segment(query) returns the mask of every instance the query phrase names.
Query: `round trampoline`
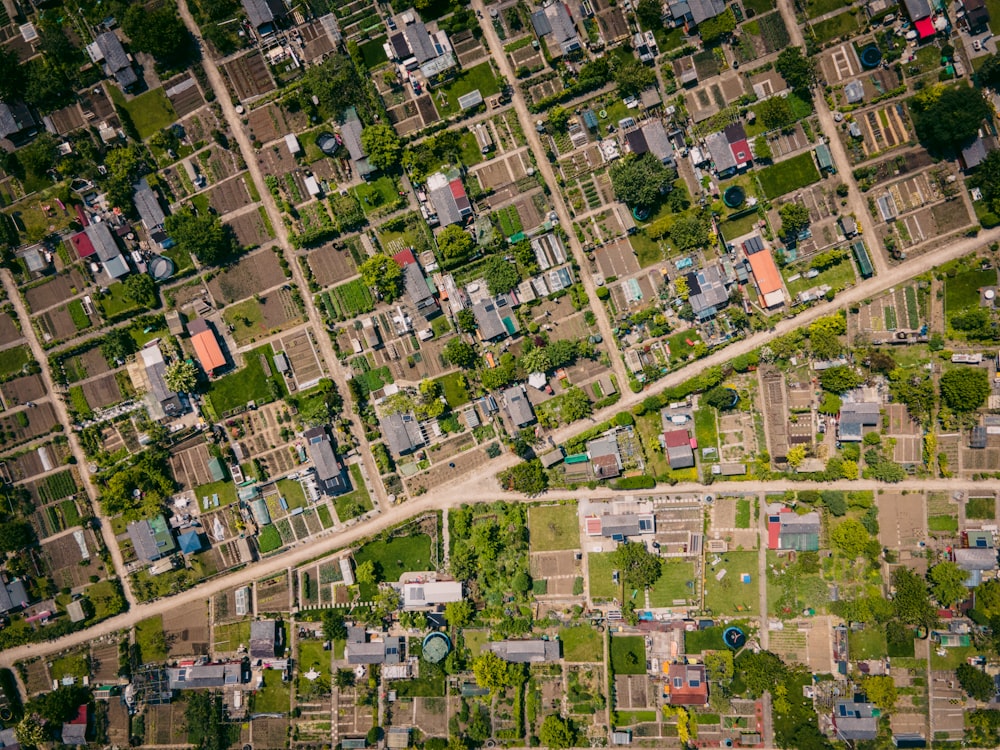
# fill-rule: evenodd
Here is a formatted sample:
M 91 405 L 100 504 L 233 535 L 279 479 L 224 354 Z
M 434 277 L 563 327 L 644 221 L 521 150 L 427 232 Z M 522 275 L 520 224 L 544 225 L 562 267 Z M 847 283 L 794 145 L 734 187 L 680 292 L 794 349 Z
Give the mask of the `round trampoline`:
M 321 150 L 325 154 L 329 156 L 333 156 L 341 145 L 341 141 L 339 137 L 329 132 L 323 132 L 316 138 L 316 144 Z
M 647 219 L 650 215 L 650 209 L 643 207 L 635 207 L 632 209 L 632 213 L 635 219 L 642 221 Z
M 735 389 L 727 387 L 728 388 L 723 389 L 728 392 L 731 396 L 732 400 L 727 408 L 730 409 L 734 408 L 739 402 L 739 393 Z
M 737 185 L 733 185 L 726 190 L 723 196 L 724 204 L 729 208 L 733 209 L 738 208 L 744 204 L 746 198 L 744 189 Z
M 746 636 L 740 628 L 733 626 L 726 628 L 723 634 L 723 639 L 727 646 L 734 650 L 738 650 L 744 646 L 746 642 Z
M 878 66 L 882 59 L 882 54 L 879 48 L 875 45 L 870 45 L 860 52 L 860 59 L 864 67 L 869 68 L 873 68 Z
M 428 662 L 437 664 L 444 660 L 450 651 L 452 647 L 451 641 L 445 633 L 439 632 L 430 632 L 424 639 L 422 645 L 422 657 Z
M 175 266 L 172 260 L 163 256 L 158 255 L 153 257 L 149 264 L 149 273 L 155 281 L 162 281 L 168 279 L 175 273 Z

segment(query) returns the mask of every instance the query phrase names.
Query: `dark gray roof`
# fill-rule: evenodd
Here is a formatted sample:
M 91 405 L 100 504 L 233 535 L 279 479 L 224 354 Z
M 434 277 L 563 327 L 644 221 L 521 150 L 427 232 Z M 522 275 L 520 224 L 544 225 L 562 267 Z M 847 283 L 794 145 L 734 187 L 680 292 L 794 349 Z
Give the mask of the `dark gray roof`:
M 67 722 L 62 725 L 61 740 L 64 745 L 76 746 L 88 744 L 85 737 L 87 726 L 84 722 L 80 724 Z
M 403 649 L 402 638 L 397 636 L 385 636 L 382 641 L 368 642 L 357 642 L 349 641 L 345 648 L 345 655 L 349 664 L 399 664 L 402 660 Z
M 859 403 L 846 403 L 842 405 L 840 415 L 840 423 L 842 427 L 845 422 L 849 424 L 858 424 L 864 426 L 877 426 L 880 421 L 880 413 L 881 407 L 879 403 L 861 402 Z
M 642 130 L 637 129 L 629 132 L 625 135 L 625 139 L 631 152 L 639 156 L 648 152 L 649 148 Z
M 165 382 L 165 375 L 166 365 L 161 352 L 158 346 L 142 349 L 141 355 L 146 373 L 150 384 L 150 389 L 153 395 L 163 408 L 165 414 L 169 416 L 180 413 L 182 405 L 178 394 L 170 389 Z
M 557 42 L 562 43 L 571 41 L 577 38 L 577 32 L 572 18 L 566 6 L 563 2 L 555 2 L 545 9 L 549 24 L 551 28 L 551 32 Z
M 95 41 L 102 53 L 107 70 L 114 77 L 121 87 L 126 88 L 135 84 L 138 79 L 131 62 L 120 40 L 113 31 L 106 31 L 97 37 Z
M 420 311 L 430 306 L 434 307 L 434 298 L 423 272 L 418 263 L 410 263 L 403 267 L 404 281 L 404 288 L 409 301 Z
M 724 12 L 726 8 L 725 0 L 687 0 L 692 20 L 696 24 L 717 16 Z
M 363 127 L 359 119 L 356 117 L 346 119 L 341 128 L 341 135 L 344 143 L 353 161 L 358 161 L 367 157 L 361 143 L 361 134 Z
M 515 426 L 520 427 L 528 424 L 534 420 L 534 416 L 532 408 L 521 386 L 512 386 L 503 392 L 504 401 L 511 418 Z
M 696 317 L 707 317 L 714 313 L 728 302 L 728 294 L 722 274 L 717 265 L 710 265 L 700 270 L 687 274 L 686 278 L 689 288 L 689 296 L 688 300 Z
M 724 133 L 719 132 L 708 135 L 705 139 L 705 144 L 711 156 L 714 166 L 715 171 L 719 173 L 723 173 L 736 168 L 738 165 L 729 143 Z
M 979 165 L 986 157 L 989 152 L 995 150 L 998 146 L 997 139 L 991 135 L 980 135 L 970 144 L 961 150 L 961 157 L 966 169 L 973 169 Z
M 909 16 L 913 22 L 929 16 L 932 10 L 930 0 L 903 0 Z
M 954 561 L 959 567 L 968 572 L 977 571 L 985 571 L 994 570 L 998 568 L 997 557 L 997 550 L 989 548 L 958 548 L 953 551 Z
M 617 536 L 628 537 L 639 536 L 643 534 L 652 534 L 655 530 L 655 522 L 653 514 L 618 514 L 601 516 L 601 535 L 608 538 Z
M 333 442 L 325 427 L 316 427 L 304 432 L 303 436 L 307 440 L 309 455 L 315 467 L 317 480 L 321 488 L 329 494 L 339 494 L 345 492 L 347 488 L 342 466 L 336 456 Z
M 424 444 L 424 439 L 418 423 L 413 413 L 401 414 L 396 413 L 380 419 L 380 427 L 385 441 L 392 453 L 397 456 L 410 453 Z
M 156 194 L 149 185 L 147 179 L 144 177 L 134 184 L 134 200 L 137 210 L 144 225 L 148 232 L 152 232 L 163 225 L 165 219 L 165 215 Z
M 0 137 L 5 138 L 31 128 L 37 124 L 35 119 L 27 105 L 22 102 L 0 102 Z
M 534 29 L 537 36 L 541 37 L 553 32 L 547 16 L 544 10 L 538 10 L 531 15 L 531 21 Z
M 286 13 L 282 0 L 241 0 L 242 5 L 252 25 L 257 28 L 273 23 L 276 18 L 283 17 Z
M 477 323 L 480 337 L 485 341 L 490 341 L 507 335 L 507 330 L 504 325 L 495 304 L 490 298 L 477 303 L 472 307 Z
M 422 64 L 438 56 L 437 51 L 424 23 L 420 19 L 416 19 L 411 23 L 407 24 L 402 30 L 413 56 L 417 59 L 418 63 Z
M 559 641 L 536 640 L 511 640 L 492 642 L 487 646 L 505 661 L 517 663 L 538 663 L 558 660 L 560 656 L 560 650 Z
M 176 690 L 225 687 L 229 685 L 237 685 L 245 682 L 243 669 L 240 663 L 191 666 L 166 669 L 169 689 Z
M 119 257 L 121 253 L 110 229 L 106 222 L 90 223 L 85 230 L 87 235 L 94 247 L 98 258 L 103 262 L 107 262 Z
M 442 227 L 462 222 L 462 218 L 458 204 L 452 192 L 449 183 L 430 190 L 430 197 Z
M 694 454 L 690 444 L 676 446 L 667 446 L 667 452 L 668 458 L 671 469 L 689 468 L 695 466 Z
M 16 579 L 4 584 L 0 583 L 0 614 L 19 608 L 28 602 L 28 595 L 22 581 Z
M 673 160 L 674 149 L 666 133 L 664 126 L 660 120 L 653 119 L 644 124 L 642 128 L 642 132 L 649 150 L 652 154 L 658 158 L 661 162 L 665 162 Z
M 252 659 L 271 658 L 276 656 L 278 633 L 278 622 L 273 620 L 251 621 L 249 652 Z
M 163 516 L 159 515 L 151 519 L 129 522 L 127 526 L 127 532 L 133 545 L 134 550 L 139 558 L 146 561 L 155 561 L 176 551 L 176 544 Z

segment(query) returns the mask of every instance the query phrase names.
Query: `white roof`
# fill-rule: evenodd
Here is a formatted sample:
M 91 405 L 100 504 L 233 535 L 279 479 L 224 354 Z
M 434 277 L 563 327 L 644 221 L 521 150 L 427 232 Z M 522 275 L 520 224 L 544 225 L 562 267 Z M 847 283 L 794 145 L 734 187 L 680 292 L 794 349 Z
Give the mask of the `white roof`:
M 404 607 L 422 607 L 451 602 L 462 601 L 463 597 L 462 583 L 458 581 L 434 581 L 421 583 L 407 583 L 403 585 L 403 599 Z

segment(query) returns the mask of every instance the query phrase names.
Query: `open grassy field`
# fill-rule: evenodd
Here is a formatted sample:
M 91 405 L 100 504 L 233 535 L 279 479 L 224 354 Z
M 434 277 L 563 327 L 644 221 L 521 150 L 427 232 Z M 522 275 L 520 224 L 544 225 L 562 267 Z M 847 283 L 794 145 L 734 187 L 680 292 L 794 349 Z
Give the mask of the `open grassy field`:
M 0 379 L 5 379 L 21 371 L 32 359 L 31 353 L 26 344 L 21 346 L 16 346 L 0 351 Z
M 163 628 L 163 617 L 158 615 L 136 623 L 135 629 L 136 641 L 140 651 L 142 662 L 147 663 L 164 661 L 168 656 Z
M 140 136 L 144 140 L 149 137 L 172 124 L 176 119 L 176 114 L 162 87 L 144 93 L 128 101 L 117 86 L 111 85 L 107 87 L 114 103 L 125 110 L 132 120 Z
M 590 596 L 592 600 L 609 599 L 615 598 L 621 594 L 621 588 L 613 582 L 612 573 L 614 567 L 611 559 L 613 553 L 605 552 L 599 553 L 588 553 L 587 558 L 589 577 Z
M 299 689 L 302 690 L 305 682 L 309 681 L 303 676 L 313 669 L 320 675 L 317 679 L 329 682 L 331 675 L 331 652 L 324 650 L 322 640 L 305 639 L 298 641 L 298 673 Z
M 884 631 L 879 628 L 867 628 L 860 631 L 850 631 L 848 635 L 849 651 L 852 660 L 858 660 L 884 658 L 886 654 L 886 640 Z
M 966 511 L 966 516 L 969 519 L 984 520 L 994 520 L 996 512 L 995 499 L 986 497 L 974 497 L 967 500 Z
M 290 683 L 282 682 L 280 670 L 263 670 L 264 685 L 254 694 L 253 710 L 257 713 L 275 713 L 286 714 L 290 709 Z
M 387 541 L 376 540 L 364 545 L 355 555 L 355 562 L 359 565 L 367 560 L 371 560 L 381 565 L 383 581 L 396 582 L 404 572 L 429 570 L 431 563 L 431 539 L 425 534 L 414 534 L 405 536 L 399 536 Z
M 266 553 L 279 549 L 282 545 L 280 534 L 273 524 L 267 524 L 260 529 L 257 540 L 259 549 L 261 553 Z
M 695 410 L 694 417 L 695 433 L 697 440 L 700 457 L 705 461 L 711 462 L 719 460 L 717 423 L 716 418 L 716 410 L 710 407 L 706 407 Z M 706 448 L 714 448 L 715 452 L 706 455 L 702 451 Z
M 262 404 L 284 396 L 286 392 L 283 380 L 272 368 L 270 378 L 266 375 L 261 362 L 261 356 L 269 363 L 273 360 L 273 350 L 270 343 L 244 354 L 245 365 L 243 369 L 213 381 L 206 396 L 206 400 L 218 417 L 251 401 Z
M 203 503 L 202 498 L 208 497 L 211 501 L 214 495 L 218 494 L 220 507 L 233 503 L 237 500 L 237 494 L 235 484 L 230 480 L 227 480 L 199 486 L 194 489 L 194 494 L 198 503 Z M 204 507 L 203 504 L 198 507 Z
M 453 82 L 443 87 L 433 95 L 435 105 L 441 117 L 446 117 L 459 111 L 459 98 L 478 89 L 484 98 L 497 94 L 500 90 L 499 82 L 489 62 L 485 62 L 463 72 Z
M 355 464 L 348 466 L 352 485 L 354 489 L 350 492 L 336 498 L 334 502 L 339 520 L 343 522 L 363 514 L 372 509 L 373 506 L 359 466 Z M 320 506 L 322 510 L 326 506 Z
M 237 650 L 240 644 L 248 645 L 250 636 L 250 620 L 245 620 L 222 625 L 214 625 L 213 651 L 229 652 Z
M 687 583 L 695 581 L 695 571 L 693 563 L 675 560 L 662 560 L 662 575 L 649 590 L 650 606 L 655 607 L 669 607 L 674 605 L 675 601 L 686 601 L 693 598 L 697 590 L 696 585 L 689 587 Z
M 722 650 L 726 648 L 723 639 L 724 628 L 720 626 L 716 626 L 700 630 L 685 632 L 684 636 L 685 640 L 685 651 L 689 654 L 699 654 L 706 650 Z
M 805 152 L 794 157 L 765 168 L 757 173 L 763 192 L 767 197 L 772 199 L 819 181 L 820 175 L 812 156 L 812 152 Z
M 574 549 L 580 548 L 579 524 L 576 503 L 560 505 L 532 507 L 528 513 L 531 552 Z
M 52 679 L 61 681 L 64 677 L 69 676 L 81 679 L 90 675 L 90 669 L 89 656 L 86 651 L 75 651 L 56 658 L 52 661 L 49 671 Z
M 986 286 L 995 286 L 997 282 L 997 274 L 994 269 L 982 270 L 977 269 L 960 272 L 956 276 L 945 278 L 945 313 L 947 318 L 979 305 L 979 288 Z
M 562 650 L 564 659 L 568 662 L 603 662 L 603 652 L 602 635 L 593 628 L 585 624 L 561 629 L 559 636 L 563 643 Z
M 443 394 L 449 406 L 453 409 L 462 406 L 470 401 L 470 395 L 467 388 L 465 378 L 462 373 L 454 372 L 456 373 L 450 373 L 438 379 L 442 387 Z
M 646 658 L 644 637 L 639 636 L 611 636 L 611 665 L 615 674 L 644 674 L 646 670 Z
M 706 570 L 705 595 L 706 607 L 716 615 L 752 614 L 759 611 L 759 594 L 756 580 L 758 571 L 758 553 L 754 551 L 732 551 L 725 554 L 722 561 L 714 569 L 710 568 Z M 743 583 L 739 577 L 745 573 L 751 575 L 751 583 Z M 725 569 L 726 573 L 721 580 L 716 580 L 716 575 Z
M 855 284 L 856 276 L 853 263 L 849 259 L 845 259 L 820 272 L 818 276 L 809 279 L 800 274 L 799 278 L 786 283 L 789 294 L 795 297 L 799 292 L 825 284 L 834 290 L 841 290 L 850 284 Z M 787 278 L 796 274 L 787 266 L 783 274 Z

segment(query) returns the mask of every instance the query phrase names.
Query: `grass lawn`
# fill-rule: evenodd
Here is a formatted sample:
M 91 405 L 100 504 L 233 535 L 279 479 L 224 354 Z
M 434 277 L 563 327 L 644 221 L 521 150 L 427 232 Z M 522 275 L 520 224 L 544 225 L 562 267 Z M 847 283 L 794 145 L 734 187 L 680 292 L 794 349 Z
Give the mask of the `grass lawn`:
M 579 549 L 580 544 L 579 521 L 576 503 L 560 505 L 530 507 L 528 514 L 530 548 L 532 552 Z
M 848 635 L 849 643 L 849 652 L 852 660 L 885 658 L 887 646 L 884 630 L 877 628 L 867 628 L 860 631 L 850 631 Z
M 241 644 L 247 645 L 249 642 L 251 625 L 249 619 L 223 625 L 218 625 L 214 627 L 213 650 L 225 652 L 236 651 Z
M 85 651 L 77 651 L 58 657 L 52 661 L 50 669 L 50 675 L 53 680 L 60 680 L 66 676 L 71 676 L 79 678 L 89 677 L 90 673 L 89 656 Z
M 610 648 L 612 669 L 615 674 L 646 674 L 646 663 L 645 640 L 640 636 L 616 636 L 612 635 Z
M 845 7 L 843 0 L 805 0 L 804 6 L 807 17 L 811 19 L 833 12 Z
M 194 263 L 190 253 L 179 246 L 160 251 L 160 254 L 168 258 L 175 263 L 175 275 L 181 275 L 194 268 Z
M 280 548 L 282 543 L 280 534 L 273 524 L 267 524 L 261 528 L 258 534 L 258 546 L 261 553 L 267 553 Z
M 254 693 L 253 711 L 257 713 L 276 713 L 285 714 L 290 710 L 290 684 L 282 681 L 280 671 L 268 669 L 263 671 L 263 686 Z
M 459 98 L 478 89 L 484 99 L 500 92 L 500 85 L 489 62 L 485 62 L 465 71 L 452 82 L 432 94 L 432 98 L 439 113 L 442 117 L 446 117 L 459 111 Z
M 375 211 L 396 206 L 400 201 L 398 181 L 392 176 L 383 174 L 376 179 L 364 183 L 354 188 L 354 192 L 366 215 Z
M 203 498 L 208 497 L 211 504 L 214 495 L 218 494 L 220 507 L 233 503 L 237 500 L 237 493 L 235 485 L 231 480 L 227 480 L 199 486 L 194 489 L 194 493 L 197 503 L 199 503 L 199 508 L 204 508 Z
M 299 481 L 290 479 L 282 479 L 276 483 L 278 491 L 285 500 L 290 510 L 306 506 L 306 500 L 305 493 L 302 486 Z
M 116 282 L 107 288 L 107 294 L 103 295 L 98 299 L 98 303 L 105 318 L 112 319 L 134 310 L 138 309 L 138 305 L 130 299 L 125 296 L 125 289 L 124 284 L 120 282 Z
M 465 378 L 461 373 L 456 372 L 443 376 L 437 380 L 441 384 L 443 394 L 448 404 L 452 408 L 456 408 L 470 402 L 470 395 L 467 389 Z
M 317 514 L 323 528 L 326 529 L 333 526 L 333 518 L 329 506 L 326 504 L 322 504 L 317 507 Z
M 841 37 L 851 35 L 860 28 L 859 18 L 861 15 L 846 11 L 813 24 L 810 28 L 813 35 L 817 42 L 821 43 Z
M 970 519 L 985 520 L 993 520 L 995 517 L 995 502 L 994 498 L 980 497 L 973 497 L 968 500 L 966 507 L 966 517 Z
M 658 441 L 658 437 L 662 432 L 661 421 L 659 413 L 653 413 L 636 418 L 636 428 L 639 434 L 642 446 L 649 446 L 654 439 Z M 653 451 L 648 449 L 644 451 L 647 469 L 646 473 L 656 477 L 665 476 L 671 471 L 665 455 L 662 451 Z
M 425 534 L 412 534 L 405 536 L 398 536 L 388 541 L 376 540 L 364 545 L 355 555 L 355 561 L 358 565 L 367 560 L 372 560 L 380 564 L 382 569 L 382 579 L 388 582 L 397 582 L 404 572 L 431 570 L 431 538 Z
M 772 199 L 813 183 L 820 180 L 820 175 L 810 151 L 801 154 L 763 169 L 757 173 L 763 192 L 767 197 Z
M 990 29 L 995 33 L 1000 33 L 1000 0 L 986 0 L 986 7 L 989 13 L 990 20 L 989 25 Z
M 323 640 L 313 639 L 303 639 L 298 641 L 298 680 L 299 690 L 303 689 L 307 681 L 303 675 L 313 669 L 321 675 L 318 679 L 329 682 L 331 675 L 331 652 L 323 650 Z
M 795 297 L 799 292 L 822 285 L 826 285 L 835 290 L 841 290 L 849 284 L 853 285 L 857 281 L 853 263 L 850 259 L 846 259 L 820 272 L 818 276 L 811 278 L 807 278 L 803 275 L 791 282 L 785 282 L 791 296 Z M 807 268 L 793 270 L 787 266 L 783 271 L 783 277 L 788 278 L 809 269 Z
M 595 600 L 605 599 L 610 600 L 621 595 L 621 587 L 613 582 L 612 575 L 614 568 L 612 561 L 612 553 L 607 552 L 588 553 L 587 557 L 589 576 L 589 583 L 590 599 Z
M 654 240 L 647 235 L 643 229 L 629 237 L 630 243 L 637 256 L 640 266 L 644 268 L 664 260 L 667 256 L 667 252 L 669 249 L 665 240 Z
M 641 723 L 648 723 L 657 721 L 657 714 L 656 710 L 650 711 L 638 710 L 640 711 L 616 711 L 617 718 L 616 727 L 631 726 Z
M 889 657 L 902 658 L 910 658 L 914 657 L 915 651 L 915 642 L 912 637 L 902 642 L 887 642 L 887 654 Z
M 693 598 L 696 591 L 696 586 L 689 587 L 687 583 L 695 581 L 695 572 L 693 563 L 675 560 L 662 560 L 662 575 L 649 590 L 649 598 L 651 607 L 667 607 L 674 606 L 675 601 L 687 601 Z
M 725 554 L 722 561 L 714 568 L 707 568 L 705 574 L 705 597 L 706 607 L 716 615 L 756 614 L 759 610 L 759 594 L 757 582 L 758 568 L 758 551 L 733 551 Z M 745 573 L 751 574 L 751 583 L 743 583 L 740 576 Z M 721 580 L 716 580 L 716 575 L 724 569 L 728 572 Z
M 124 94 L 113 84 L 107 87 L 114 103 L 128 112 L 140 136 L 144 141 L 158 131 L 170 126 L 177 118 L 176 113 L 162 88 L 158 88 L 139 95 L 130 101 L 126 101 Z
M 928 530 L 935 532 L 957 532 L 958 528 L 958 519 L 950 515 L 937 515 L 928 517 Z
M 93 412 L 87 400 L 84 392 L 82 386 L 71 386 L 68 393 L 70 402 L 70 406 L 73 412 L 82 419 L 86 419 L 92 416 Z
M 461 135 L 459 143 L 460 149 L 460 158 L 463 164 L 467 167 L 471 167 L 483 161 L 483 155 L 480 147 L 475 135 L 470 131 L 466 131 Z
M 384 35 L 360 44 L 358 48 L 364 61 L 366 67 L 370 70 L 387 61 L 387 57 L 383 45 L 387 38 Z
M 84 594 L 94 606 L 95 613 L 92 619 L 87 620 L 88 624 L 98 622 L 108 617 L 119 613 L 124 605 L 122 600 L 114 584 L 109 581 L 101 581 L 86 587 Z M 117 601 L 120 605 L 116 608 L 108 606 Z
M 737 528 L 750 528 L 751 504 L 751 500 L 744 498 L 739 498 L 737 504 L 735 522 Z
M 602 635 L 593 628 L 585 624 L 561 629 L 559 635 L 563 643 L 562 647 L 564 660 L 568 662 L 603 662 L 603 654 Z
M 244 355 L 245 365 L 243 369 L 213 381 L 206 396 L 206 400 L 218 417 L 251 401 L 262 404 L 287 395 L 283 379 L 277 376 L 272 364 L 273 350 L 269 343 Z M 272 377 L 267 377 L 260 361 L 263 354 L 271 367 Z
M 723 236 L 728 239 L 739 237 L 752 231 L 757 227 L 760 217 L 756 210 L 740 217 L 728 219 L 722 222 L 721 229 Z
M 701 653 L 706 650 L 724 650 L 726 647 L 723 639 L 723 635 L 725 628 L 721 626 L 713 626 L 705 629 L 685 632 L 684 636 L 686 653 L 691 654 Z
M 955 670 L 961 664 L 965 662 L 968 657 L 978 655 L 980 652 L 973 646 L 966 647 L 954 647 L 945 649 L 946 655 L 942 657 L 938 655 L 935 648 L 930 648 L 931 654 L 930 660 L 932 670 Z
M 997 274 L 994 269 L 988 270 L 971 270 L 958 273 L 955 277 L 948 277 L 945 281 L 945 312 L 947 318 L 971 308 L 979 307 L 979 288 L 986 286 L 995 286 L 997 282 Z
M 360 467 L 356 465 L 350 465 L 349 469 L 353 491 L 336 498 L 334 502 L 338 518 L 342 522 L 358 516 L 372 509 L 373 506 L 366 486 L 363 480 Z
M 254 298 L 233 305 L 223 312 L 223 319 L 234 328 L 233 334 L 238 344 L 244 344 L 259 336 L 266 336 L 268 332 L 260 304 Z
M 716 410 L 711 407 L 705 407 L 696 410 L 694 414 L 694 423 L 699 452 L 698 457 L 707 462 L 715 462 L 719 460 L 718 446 L 717 417 Z M 705 447 L 715 448 L 715 452 L 705 455 L 702 451 Z
M 488 631 L 480 629 L 466 629 L 462 631 L 466 646 L 470 651 L 473 658 L 477 656 L 482 652 L 483 648 L 490 640 Z
M 158 615 L 139 622 L 135 625 L 136 641 L 140 651 L 143 663 L 162 662 L 168 657 L 164 636 L 162 616 Z

